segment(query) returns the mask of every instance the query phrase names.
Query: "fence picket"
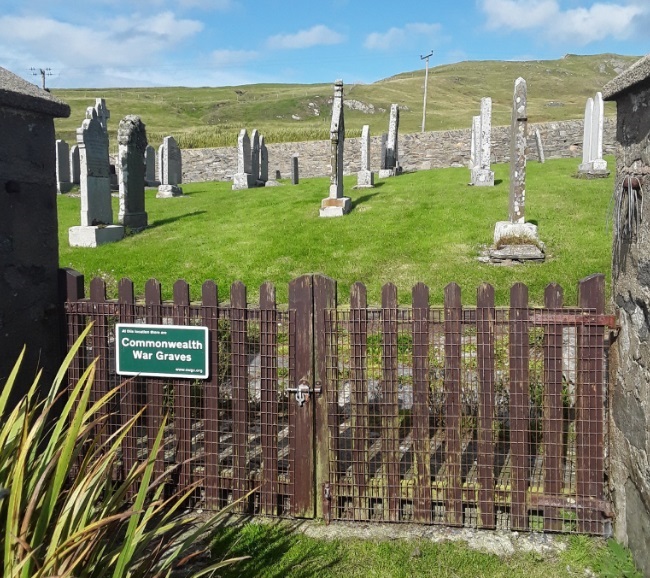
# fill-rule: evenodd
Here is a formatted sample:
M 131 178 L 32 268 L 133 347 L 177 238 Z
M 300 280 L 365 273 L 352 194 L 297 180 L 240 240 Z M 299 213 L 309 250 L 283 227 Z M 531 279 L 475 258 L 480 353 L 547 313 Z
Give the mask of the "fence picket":
M 462 345 L 462 328 L 461 324 L 462 316 L 461 293 L 460 287 L 454 283 L 450 283 L 445 288 L 444 294 L 445 308 L 444 324 L 445 342 L 445 367 L 444 378 L 445 400 L 446 446 L 446 497 L 445 510 L 447 523 L 454 526 L 462 526 L 461 450 L 461 414 L 460 397 L 461 389 L 460 376 Z
M 352 439 L 354 494 L 354 519 L 364 519 L 368 511 L 366 489 L 368 477 L 368 392 L 366 376 L 367 352 L 367 295 L 365 286 L 361 283 L 356 283 L 351 287 L 350 300 L 350 309 L 351 321 L 350 336 L 351 350 L 350 354 L 351 372 L 351 378 L 350 405 L 351 409 L 350 424 Z
M 509 320 L 510 326 L 510 440 L 511 462 L 510 484 L 511 488 L 511 528 L 518 530 L 528 530 L 527 494 L 530 452 L 529 445 L 529 342 L 528 315 L 528 288 L 525 284 L 517 283 L 511 287 Z
M 561 495 L 562 487 L 562 441 L 564 424 L 562 392 L 563 364 L 562 354 L 563 344 L 563 330 L 561 325 L 549 323 L 544 329 L 544 384 L 543 417 L 544 477 L 544 494 L 548 496 L 557 497 Z M 561 310 L 563 306 L 563 288 L 554 283 L 548 285 L 545 290 L 544 299 L 545 308 L 553 312 Z M 559 514 L 559 509 L 555 507 L 550 507 L 544 511 L 544 530 L 562 531 L 562 521 Z
M 603 353 L 603 329 L 601 325 L 593 324 L 583 324 L 578 329 L 578 376 L 576 396 L 576 484 L 576 491 L 578 498 L 589 498 L 602 499 L 604 490 L 604 462 L 602 449 L 604 442 Z M 604 313 L 605 303 L 604 278 L 603 274 L 596 274 L 581 280 L 578 289 L 578 305 L 597 314 Z M 578 531 L 590 533 L 602 533 L 602 519 L 599 511 L 592 508 L 585 508 L 578 512 Z
M 277 322 L 275 288 L 271 283 L 264 283 L 260 288 L 260 318 L 261 410 L 262 479 L 261 483 L 260 504 L 261 512 L 267 515 L 275 515 L 277 511 L 278 481 L 278 408 L 277 392 L 278 382 L 277 359 Z
M 478 439 L 477 474 L 479 488 L 478 493 L 478 526 L 484 528 L 495 528 L 494 499 L 494 455 L 495 451 L 493 427 L 494 423 L 494 397 L 495 361 L 494 357 L 496 316 L 494 300 L 494 289 L 491 285 L 484 283 L 477 289 L 477 361 L 479 396 L 477 434 Z
M 431 455 L 429 425 L 430 414 L 429 405 L 429 288 L 420 282 L 413 287 L 412 294 L 413 328 L 413 435 L 414 457 L 414 501 L 413 508 L 415 522 L 430 523 L 432 510 L 431 499 L 431 469 L 430 465 Z
M 210 372 L 209 379 L 205 381 L 203 396 L 204 410 L 204 422 L 205 474 L 204 486 L 205 490 L 206 508 L 216 510 L 219 506 L 219 388 L 219 376 L 218 295 L 217 285 L 212 281 L 205 281 L 202 286 L 202 302 L 201 315 L 204 324 L 209 330 L 209 337 Z
M 97 358 L 95 378 L 93 386 L 92 400 L 96 401 L 109 392 L 108 373 L 108 320 L 106 304 L 106 285 L 103 279 L 96 277 L 91 280 L 89 294 L 92 310 L 91 318 L 93 322 L 92 334 L 91 340 L 93 357 Z M 102 407 L 98 415 L 106 419 L 102 425 L 100 431 L 100 440 L 103 445 L 114 429 L 113 415 L 117 404 L 117 400 L 113 399 Z
M 248 368 L 246 347 L 247 335 L 247 297 L 245 285 L 238 281 L 231 285 L 231 345 L 232 399 L 232 449 L 233 459 L 232 478 L 233 500 L 238 500 L 243 497 L 248 489 L 246 481 L 247 459 L 248 389 Z M 241 503 L 237 510 L 243 511 L 244 507 Z
M 381 406 L 382 414 L 382 472 L 385 479 L 385 489 L 388 506 L 388 520 L 393 522 L 400 521 L 400 501 L 401 495 L 400 478 L 399 425 L 400 421 L 398 399 L 398 336 L 397 307 L 397 287 L 391 283 L 382 286 L 382 330 L 383 402 Z

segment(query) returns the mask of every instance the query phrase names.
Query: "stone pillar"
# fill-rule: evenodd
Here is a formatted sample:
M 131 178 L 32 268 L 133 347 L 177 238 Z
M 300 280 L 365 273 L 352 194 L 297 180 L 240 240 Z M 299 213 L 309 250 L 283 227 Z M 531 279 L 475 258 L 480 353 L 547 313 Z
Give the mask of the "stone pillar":
M 260 172 L 259 179 L 261 183 L 265 183 L 269 181 L 268 170 L 268 149 L 265 143 L 265 139 L 263 135 L 260 135 Z
M 120 123 L 118 129 L 118 161 L 120 169 L 119 188 L 119 206 L 118 221 L 123 225 L 137 231 L 147 227 L 148 223 L 148 218 L 145 208 L 145 149 L 150 148 L 153 152 L 153 148 L 148 146 L 145 125 L 137 115 L 127 115 Z
M 69 192 L 72 186 L 70 174 L 70 155 L 69 146 L 65 141 L 58 139 L 55 144 L 56 154 L 56 169 L 57 191 L 60 194 Z
M 386 178 L 401 173 L 401 168 L 399 165 L 398 142 L 399 124 L 399 108 L 398 104 L 392 104 L 391 107 L 389 122 L 389 130 L 386 142 L 385 155 L 385 168 L 379 171 L 379 178 Z
M 543 164 L 545 162 L 545 158 L 542 139 L 539 129 L 535 129 L 535 139 L 539 162 Z
M 291 181 L 292 185 L 299 185 L 299 154 L 292 154 L 291 175 Z
M 250 188 L 252 183 L 252 171 L 251 162 L 252 158 L 250 138 L 246 129 L 242 129 L 239 134 L 238 139 L 237 173 L 233 177 L 233 182 L 232 189 L 237 190 Z
M 330 165 L 331 169 L 330 180 L 329 196 L 321 201 L 320 217 L 337 217 L 348 213 L 351 207 L 350 199 L 343 196 L 343 163 L 345 131 L 343 104 L 343 80 L 336 80 L 334 87 L 334 97 L 332 111 L 332 119 L 330 129 Z
M 509 217 L 511 223 L 525 223 L 526 179 L 526 152 L 527 126 L 527 90 L 526 81 L 520 77 L 515 82 L 513 100 L 510 149 L 510 183 L 509 206 Z
M 361 152 L 361 169 L 357 174 L 357 184 L 355 188 L 374 188 L 374 174 L 370 169 L 370 129 L 369 125 L 364 125 L 362 129 L 362 135 L 360 140 Z
M 481 108 L 480 115 L 474 118 L 473 128 L 474 162 L 474 167 L 471 173 L 472 179 L 470 183 L 476 186 L 494 186 L 494 172 L 490 169 L 491 161 L 491 121 L 492 101 L 490 97 L 485 97 L 481 99 Z
M 260 179 L 260 139 L 258 130 L 254 129 L 251 134 L 251 186 L 257 186 L 257 184 Z
M 589 177 L 604 177 L 610 174 L 607 168 L 607 162 L 603 160 L 602 156 L 603 152 L 603 140 L 604 106 L 601 92 L 597 92 L 594 100 L 590 97 L 586 102 L 583 133 L 583 151 L 582 162 L 579 166 L 578 170 L 579 174 Z
M 147 145 L 145 152 L 145 185 L 151 187 L 158 187 L 161 183 L 156 178 L 156 153 L 155 149 L 151 145 Z

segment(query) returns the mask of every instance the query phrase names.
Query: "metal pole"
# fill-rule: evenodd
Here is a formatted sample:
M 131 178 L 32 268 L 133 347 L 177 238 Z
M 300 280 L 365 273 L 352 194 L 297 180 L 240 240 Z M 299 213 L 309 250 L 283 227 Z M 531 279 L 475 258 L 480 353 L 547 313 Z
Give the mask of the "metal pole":
M 426 64 L 425 71 L 424 96 L 423 103 L 423 110 L 422 127 L 421 132 L 425 132 L 426 109 L 427 95 L 428 73 L 429 57 L 433 55 L 433 50 L 430 53 L 424 56 L 420 56 L 421 60 L 425 60 Z

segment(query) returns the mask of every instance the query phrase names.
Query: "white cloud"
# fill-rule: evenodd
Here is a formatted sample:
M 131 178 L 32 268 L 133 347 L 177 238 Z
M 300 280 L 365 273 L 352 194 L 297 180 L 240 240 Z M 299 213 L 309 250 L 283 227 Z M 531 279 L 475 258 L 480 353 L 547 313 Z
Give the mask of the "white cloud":
M 487 29 L 513 30 L 538 30 L 544 37 L 555 42 L 560 42 L 565 39 L 577 44 L 584 45 L 610 37 L 619 40 L 630 38 L 636 33 L 635 18 L 649 13 L 649 9 L 634 3 L 626 5 L 610 3 L 595 3 L 589 7 L 584 7 L 562 10 L 557 0 L 481 0 L 481 7 L 487 16 Z
M 210 56 L 211 62 L 216 66 L 221 68 L 226 67 L 236 66 L 250 62 L 258 58 L 259 54 L 257 51 L 245 50 L 231 50 L 223 49 L 213 51 Z
M 401 28 L 393 27 L 385 32 L 374 32 L 369 34 L 364 41 L 364 47 L 371 50 L 380 50 L 385 51 L 411 44 L 416 40 L 418 44 L 422 44 L 423 39 L 431 44 L 439 40 L 440 34 L 442 29 L 440 24 L 420 23 L 410 23 Z
M 294 34 L 281 34 L 270 37 L 267 41 L 267 47 L 274 49 L 298 49 L 307 48 L 319 45 L 331 45 L 343 43 L 345 39 L 342 35 L 323 25 L 316 25 L 311 28 L 306 30 L 302 30 Z

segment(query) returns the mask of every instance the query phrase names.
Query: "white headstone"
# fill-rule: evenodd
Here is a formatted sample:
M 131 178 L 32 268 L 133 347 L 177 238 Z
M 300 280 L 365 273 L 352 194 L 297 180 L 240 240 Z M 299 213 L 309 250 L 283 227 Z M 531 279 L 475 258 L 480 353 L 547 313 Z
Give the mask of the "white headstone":
M 474 167 L 471 173 L 471 184 L 478 186 L 494 186 L 494 174 L 490 167 L 491 163 L 491 121 L 492 101 L 490 97 L 485 97 L 481 99 L 481 108 L 478 123 L 474 119 L 473 129 L 473 133 L 475 137 L 474 146 Z
M 183 194 L 182 189 L 179 185 L 182 183 L 182 163 L 181 152 L 173 136 L 168 136 L 163 139 L 162 149 L 161 170 L 161 184 L 158 188 L 157 198 L 166 198 L 180 196 Z
M 246 189 L 254 186 L 253 177 L 251 170 L 252 158 L 251 144 L 249 136 L 246 129 L 242 129 L 239 134 L 238 139 L 237 173 L 233 177 L 233 181 L 232 190 Z
M 362 129 L 362 135 L 360 140 L 361 150 L 361 168 L 357 175 L 357 183 L 356 188 L 374 188 L 374 175 L 370 168 L 370 129 L 369 125 L 364 125 Z

